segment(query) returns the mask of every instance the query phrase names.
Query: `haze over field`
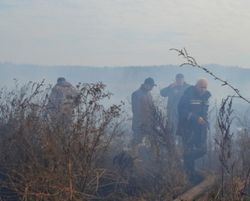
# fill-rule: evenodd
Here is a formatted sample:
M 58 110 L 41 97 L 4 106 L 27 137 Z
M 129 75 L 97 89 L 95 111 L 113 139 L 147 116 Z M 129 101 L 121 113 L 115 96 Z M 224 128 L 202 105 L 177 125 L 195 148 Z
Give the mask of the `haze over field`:
M 107 85 L 107 89 L 114 94 L 112 100 L 118 102 L 121 100 L 125 101 L 130 100 L 131 93 L 141 85 L 145 78 L 150 77 L 154 78 L 157 85 L 152 92 L 155 97 L 159 96 L 159 91 L 160 89 L 169 85 L 175 80 L 175 75 L 180 72 L 184 74 L 187 82 L 191 84 L 195 84 L 198 78 L 204 77 L 209 80 L 209 90 L 213 93 L 212 102 L 216 101 L 220 104 L 221 99 L 229 94 L 233 96 L 233 91 L 226 87 L 222 87 L 220 82 L 217 81 L 207 74 L 199 69 L 190 67 L 191 66 L 179 67 L 174 65 L 156 66 L 142 66 L 138 67 L 134 66 L 120 67 L 119 68 L 113 67 L 107 67 L 99 68 L 95 67 L 73 66 L 48 66 L 26 65 L 4 64 L 0 64 L 1 73 L 0 76 L 0 86 L 14 86 L 14 82 L 13 79 L 17 79 L 21 84 L 31 81 L 37 82 L 45 79 L 47 84 L 55 84 L 57 78 L 63 76 L 75 86 L 78 82 L 91 83 L 89 82 L 95 83 L 100 81 Z M 248 91 L 250 73 L 250 69 L 246 69 L 242 68 L 216 65 L 210 65 L 206 67 L 223 79 L 228 81 L 238 88 L 245 97 L 250 98 Z

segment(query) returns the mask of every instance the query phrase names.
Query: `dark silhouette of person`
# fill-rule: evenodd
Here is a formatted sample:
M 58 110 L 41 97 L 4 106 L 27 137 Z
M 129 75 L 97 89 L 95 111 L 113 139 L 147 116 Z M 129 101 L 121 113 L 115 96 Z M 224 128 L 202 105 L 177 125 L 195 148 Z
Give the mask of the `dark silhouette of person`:
M 178 104 L 179 120 L 177 134 L 181 136 L 183 145 L 183 165 L 187 175 L 190 181 L 194 182 L 197 178 L 198 173 L 195 169 L 195 161 L 205 155 L 207 150 L 207 140 L 208 118 L 207 120 L 209 104 L 208 100 L 212 94 L 207 90 L 208 83 L 206 79 L 201 79 L 197 81 L 196 86 L 191 86 L 185 91 Z
M 74 108 L 79 104 L 80 98 L 80 94 L 78 90 L 63 77 L 59 77 L 56 84 L 52 89 L 49 98 L 48 103 L 46 107 L 47 112 L 50 116 L 51 118 L 58 119 L 64 119 L 66 123 L 66 121 L 71 121 L 73 113 Z
M 140 86 L 140 88 L 133 92 L 132 95 L 132 114 L 133 112 L 132 125 L 133 135 L 132 144 L 133 146 L 137 145 L 142 142 L 143 138 L 148 134 L 150 133 L 150 126 L 152 123 L 152 108 L 154 104 L 153 103 L 152 96 L 150 92 L 153 88 L 155 85 L 156 87 L 154 80 L 150 77 L 146 79 L 145 79 L 144 83 Z
M 176 81 L 168 86 L 162 89 L 161 90 L 160 92 L 161 96 L 166 97 L 168 98 L 167 103 L 167 113 L 168 121 L 170 129 L 175 136 L 178 124 L 178 114 L 177 107 L 180 99 L 184 92 L 190 85 L 185 82 L 183 74 L 180 73 L 176 75 Z

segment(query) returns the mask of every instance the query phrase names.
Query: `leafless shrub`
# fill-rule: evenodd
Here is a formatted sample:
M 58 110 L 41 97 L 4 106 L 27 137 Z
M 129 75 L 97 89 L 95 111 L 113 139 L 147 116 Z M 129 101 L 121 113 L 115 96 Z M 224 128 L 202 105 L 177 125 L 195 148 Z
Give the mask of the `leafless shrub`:
M 221 164 L 221 196 L 224 197 L 225 191 L 226 176 L 233 174 L 233 167 L 232 162 L 229 160 L 232 159 L 232 141 L 233 133 L 231 133 L 230 129 L 232 122 L 232 111 L 233 113 L 232 106 L 232 98 L 227 97 L 227 98 L 223 100 L 219 110 L 219 114 L 218 115 L 217 120 L 219 131 L 218 138 L 214 139 L 218 147 L 219 155 L 219 160 Z
M 104 184 L 107 185 L 104 178 L 110 178 L 109 181 L 115 181 L 112 174 L 102 166 L 100 162 L 108 149 L 112 141 L 119 133 L 118 117 L 121 115 L 121 105 L 113 105 L 107 108 L 102 105 L 102 101 L 108 99 L 111 94 L 105 91 L 105 87 L 102 83 L 92 84 L 79 84 L 78 87 L 81 93 L 81 100 L 79 106 L 75 108 L 72 122 L 66 126 L 61 118 L 56 120 L 47 117 L 44 113 L 48 95 L 43 81 L 40 83 L 30 83 L 14 91 L 1 91 L 0 104 L 0 113 L 1 151 L 0 155 L 1 169 L 5 174 L 6 178 L 2 185 L 18 193 L 22 200 L 87 200 L 96 199 L 99 197 L 98 193 Z
M 78 84 L 77 88 L 80 92 L 80 103 L 74 110 L 69 119 L 62 116 L 54 119 L 47 110 L 48 96 L 51 87 L 46 87 L 45 82 L 37 83 L 31 82 L 24 86 L 18 87 L 12 91 L 4 89 L 0 92 L 0 143 L 1 147 L 0 160 L 1 164 L 0 169 L 4 177 L 1 184 L 2 188 L 8 189 L 22 200 L 48 200 L 52 201 L 71 200 L 139 200 L 169 200 L 184 190 L 186 182 L 184 174 L 181 168 L 180 153 L 174 142 L 173 136 L 169 130 L 166 117 L 159 108 L 154 108 L 152 120 L 152 136 L 148 136 L 149 144 L 140 148 L 141 156 L 139 160 L 135 158 L 128 152 L 124 151 L 121 141 L 124 133 L 122 111 L 122 105 L 103 106 L 105 102 L 109 99 L 111 94 L 105 90 L 105 86 L 101 83 L 91 84 Z
M 236 201 L 247 200 L 249 197 L 249 179 L 250 170 L 248 165 L 249 161 L 246 155 L 248 152 L 248 145 L 249 137 L 245 130 L 237 133 L 232 133 L 231 130 L 232 121 L 234 120 L 232 105 L 233 97 L 228 97 L 222 101 L 217 120 L 217 124 L 218 130 L 217 137 L 215 140 L 217 147 L 217 152 L 219 157 L 220 167 L 220 182 L 214 190 L 215 194 L 210 198 L 213 200 L 229 200 Z
M 147 148 L 148 151 L 145 158 L 143 158 L 142 166 L 144 167 L 142 170 L 144 175 L 148 175 L 148 178 L 152 177 L 155 180 L 149 180 L 143 183 L 149 185 L 144 187 L 146 189 L 151 188 L 151 189 L 145 198 L 147 200 L 170 200 L 174 197 L 183 192 L 186 186 L 187 182 L 184 172 L 182 168 L 181 157 L 181 150 L 176 146 L 175 141 L 175 137 L 171 131 L 168 124 L 167 118 L 162 110 L 158 107 L 152 107 L 153 113 L 151 122 L 152 122 L 150 135 L 148 138 L 149 144 Z

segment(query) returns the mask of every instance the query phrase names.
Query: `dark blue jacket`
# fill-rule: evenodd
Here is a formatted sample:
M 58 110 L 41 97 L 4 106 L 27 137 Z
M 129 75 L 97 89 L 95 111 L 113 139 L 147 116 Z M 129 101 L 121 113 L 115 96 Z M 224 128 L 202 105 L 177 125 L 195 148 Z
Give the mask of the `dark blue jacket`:
M 180 100 L 178 106 L 179 122 L 178 131 L 177 135 L 182 135 L 184 131 L 185 132 L 189 132 L 191 130 L 197 130 L 197 128 L 206 127 L 208 126 L 208 124 L 202 125 L 201 126 L 198 122 L 198 118 L 201 117 L 206 121 L 207 121 L 209 103 L 208 101 L 212 94 L 208 91 L 202 94 L 199 93 L 195 86 L 189 86 L 191 87 L 187 88 Z

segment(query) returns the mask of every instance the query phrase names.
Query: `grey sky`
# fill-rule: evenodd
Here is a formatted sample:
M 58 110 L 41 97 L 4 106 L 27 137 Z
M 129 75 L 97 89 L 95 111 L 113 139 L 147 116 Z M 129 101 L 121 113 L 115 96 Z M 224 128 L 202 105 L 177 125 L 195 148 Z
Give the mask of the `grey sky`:
M 250 0 L 244 0 L 138 0 L 0 0 L 0 61 L 5 62 L 44 64 L 68 64 L 108 66 L 165 64 L 178 64 L 183 60 L 168 50 L 173 47 L 178 48 L 186 47 L 193 56 L 201 63 L 214 63 L 250 67 Z

